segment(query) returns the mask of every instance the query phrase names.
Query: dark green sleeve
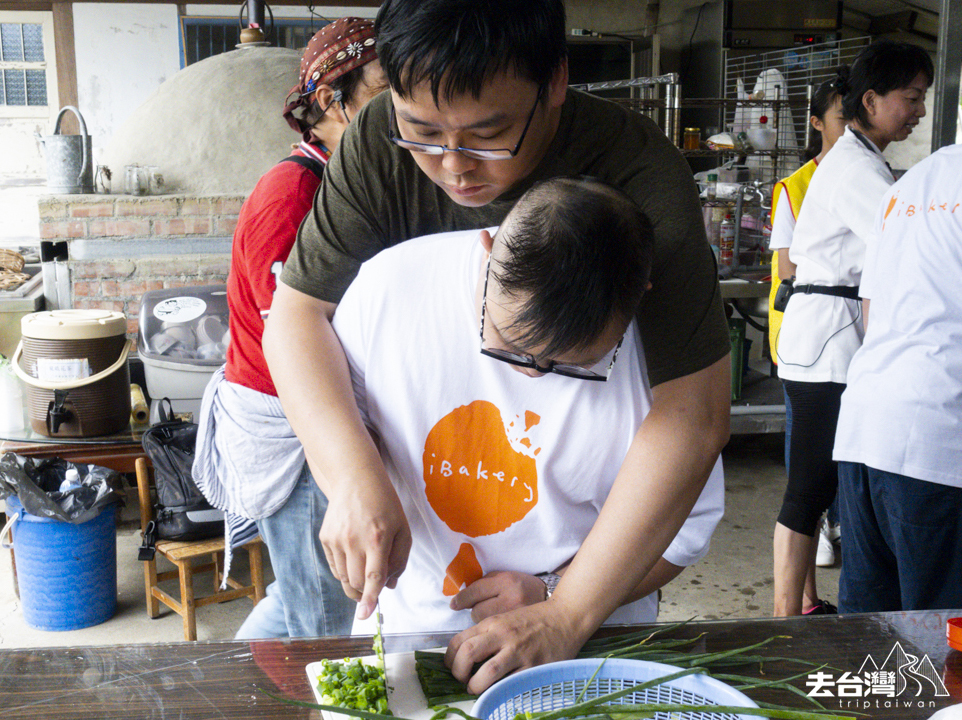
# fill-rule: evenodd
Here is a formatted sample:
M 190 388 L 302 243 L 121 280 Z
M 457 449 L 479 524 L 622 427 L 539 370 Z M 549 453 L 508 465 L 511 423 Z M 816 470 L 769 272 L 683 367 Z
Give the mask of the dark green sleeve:
M 656 241 L 651 290 L 645 296 L 639 309 L 638 319 L 652 386 L 702 370 L 725 356 L 731 349 L 714 256 L 707 241 L 701 208 L 691 170 L 682 156 L 659 130 L 655 129 L 648 137 L 647 152 L 639 153 L 635 176 L 627 182 L 626 188 L 640 203 L 653 223 Z
M 383 93 L 361 111 L 345 132 L 340 144 L 327 165 L 322 182 L 315 196 L 313 207 L 301 224 L 297 238 L 280 279 L 290 287 L 325 301 L 337 304 L 357 273 L 361 264 L 386 246 L 390 231 L 382 224 L 384 191 L 391 169 L 388 160 L 390 153 L 378 153 L 378 144 L 388 144 L 382 118 L 386 113 L 388 93 Z
M 730 344 L 713 254 L 706 238 L 701 209 L 692 172 L 683 157 L 650 118 L 594 96 L 569 89 L 558 133 L 537 173 L 541 177 L 578 174 L 594 176 L 624 190 L 636 200 L 654 225 L 655 248 L 650 291 L 645 295 L 637 316 L 652 386 L 705 369 L 729 352 Z
M 663 260 L 652 277 L 653 289 L 643 300 L 638 316 L 650 381 L 652 386 L 702 370 L 730 353 L 730 343 L 713 252 L 706 244 L 704 250 L 696 246 L 673 255 L 674 259 Z M 661 286 L 662 292 L 655 292 L 656 286 Z

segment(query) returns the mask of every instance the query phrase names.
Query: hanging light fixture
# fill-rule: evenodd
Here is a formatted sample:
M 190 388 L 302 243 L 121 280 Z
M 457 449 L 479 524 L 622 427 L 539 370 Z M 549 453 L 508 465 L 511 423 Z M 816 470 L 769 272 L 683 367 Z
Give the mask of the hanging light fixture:
M 235 47 L 269 46 L 268 36 L 272 33 L 274 25 L 274 18 L 271 8 L 262 0 L 242 0 L 238 16 L 240 27 L 240 43 Z M 265 31 L 265 8 L 270 17 L 270 23 Z M 245 9 L 248 19 L 245 27 L 244 19 Z

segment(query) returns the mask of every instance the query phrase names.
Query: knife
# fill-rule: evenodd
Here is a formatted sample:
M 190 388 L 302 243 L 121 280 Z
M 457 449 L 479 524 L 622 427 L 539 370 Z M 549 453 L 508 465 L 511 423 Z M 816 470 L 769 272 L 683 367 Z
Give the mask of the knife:
M 375 615 L 376 632 L 374 637 L 373 646 L 382 673 L 384 685 L 385 697 L 388 697 L 390 686 L 388 682 L 384 646 L 384 641 L 382 629 L 383 617 L 380 611 L 379 602 L 375 606 Z

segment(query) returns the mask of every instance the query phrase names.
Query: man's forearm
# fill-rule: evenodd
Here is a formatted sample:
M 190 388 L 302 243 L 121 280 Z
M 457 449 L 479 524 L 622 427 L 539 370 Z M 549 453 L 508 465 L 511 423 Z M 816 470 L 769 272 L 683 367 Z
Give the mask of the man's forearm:
M 631 593 L 624 600 L 622 604 L 627 604 L 638 600 L 650 594 L 659 590 L 676 577 L 683 571 L 684 567 L 673 564 L 661 557 L 656 560 L 655 564 Z
M 578 618 L 578 633 L 587 637 L 617 608 L 661 573 L 652 571 L 692 510 L 729 435 L 730 401 L 730 368 L 728 356 L 702 371 L 655 387 L 652 408 L 636 436 L 593 529 L 572 562 L 552 599 L 572 618 Z
M 402 507 L 356 404 L 347 361 L 331 323 L 333 307 L 280 284 L 276 293 L 263 341 L 269 367 L 288 419 L 302 443 L 315 478 L 330 502 L 319 535 L 328 563 L 349 596 L 359 601 L 358 618 L 365 619 L 373 610 L 383 586 L 393 586 L 406 564 L 411 545 L 410 531 Z
M 625 605 L 639 600 L 660 589 L 679 575 L 686 568 L 673 564 L 662 557 L 657 559 L 652 568 L 621 603 Z M 567 564 L 555 572 L 563 577 L 569 565 Z

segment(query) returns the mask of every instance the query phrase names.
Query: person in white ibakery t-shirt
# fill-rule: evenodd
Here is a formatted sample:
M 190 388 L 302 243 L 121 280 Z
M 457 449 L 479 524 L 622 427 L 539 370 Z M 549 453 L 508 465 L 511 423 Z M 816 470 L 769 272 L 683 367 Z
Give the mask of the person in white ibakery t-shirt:
M 941 149 L 909 170 L 887 193 L 877 212 L 873 242 L 868 245 L 861 287 L 866 301 L 866 340 L 852 358 L 841 404 L 833 456 L 839 463 L 840 512 L 846 527 L 845 561 L 840 577 L 839 606 L 841 613 L 962 608 L 962 390 L 962 295 L 955 280 L 962 272 L 962 144 Z
M 544 613 L 562 607 L 553 600 L 569 597 L 604 609 L 600 622 L 651 622 L 657 618 L 657 589 L 707 552 L 710 537 L 723 512 L 723 483 L 720 460 L 688 519 L 653 569 L 621 597 L 605 587 L 565 585 L 564 575 L 584 544 L 592 542 L 592 527 L 601 512 L 621 513 L 628 524 L 639 509 L 608 495 L 652 399 L 634 316 L 646 287 L 651 259 L 650 225 L 635 203 L 621 192 L 591 179 L 554 179 L 526 192 L 497 231 L 464 231 L 428 236 L 387 249 L 365 264 L 339 305 L 333 323 L 348 359 L 358 404 L 367 425 L 379 438 L 381 453 L 412 531 L 413 547 L 396 587 L 379 595 L 385 632 L 464 631 L 452 643 L 487 632 L 495 622 L 512 622 L 512 611 L 543 602 Z M 356 620 L 355 633 L 370 627 Z

